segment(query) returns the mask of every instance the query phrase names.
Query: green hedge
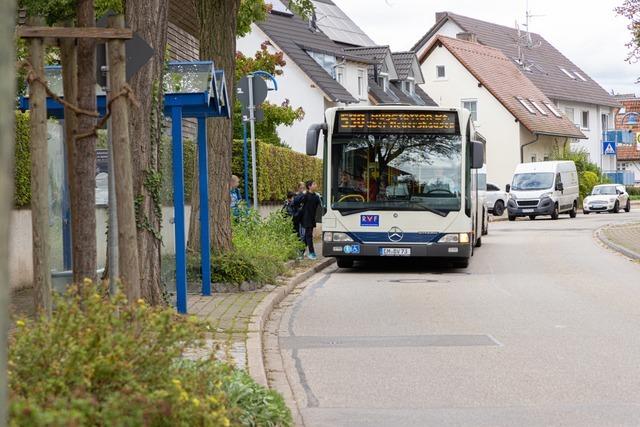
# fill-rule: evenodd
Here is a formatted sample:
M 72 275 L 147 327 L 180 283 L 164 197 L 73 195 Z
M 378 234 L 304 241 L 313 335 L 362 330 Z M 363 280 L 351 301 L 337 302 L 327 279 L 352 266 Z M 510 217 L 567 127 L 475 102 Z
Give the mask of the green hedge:
M 26 208 L 30 206 L 31 198 L 30 171 L 30 149 L 29 126 L 29 117 L 28 113 L 22 113 L 16 110 L 15 115 L 16 137 L 15 152 L 14 187 L 14 206 L 17 208 Z
M 321 160 L 287 148 L 277 146 L 257 141 L 258 169 L 258 196 L 260 201 L 284 201 L 288 191 L 295 191 L 299 182 L 312 179 L 318 182 L 320 188 L 322 188 L 323 165 Z M 232 172 L 243 180 L 243 140 L 234 140 L 233 149 Z M 251 162 L 251 154 L 249 148 L 249 162 Z

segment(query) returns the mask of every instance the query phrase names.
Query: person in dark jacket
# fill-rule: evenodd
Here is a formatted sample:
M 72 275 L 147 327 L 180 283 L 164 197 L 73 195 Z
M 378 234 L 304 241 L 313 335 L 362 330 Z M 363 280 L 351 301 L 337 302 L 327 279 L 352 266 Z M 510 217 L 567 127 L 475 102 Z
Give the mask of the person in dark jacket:
M 301 225 L 301 220 L 302 214 L 301 209 L 303 201 L 306 191 L 306 187 L 304 182 L 300 182 L 298 186 L 298 191 L 294 196 L 291 205 L 293 226 L 296 233 L 301 241 L 304 242 L 304 231 Z
M 316 213 L 321 204 L 321 200 L 318 194 L 316 194 L 317 184 L 314 180 L 308 180 L 305 184 L 307 190 L 302 200 L 302 205 L 300 213 L 300 224 L 304 231 L 304 241 L 308 249 L 308 258 L 313 260 L 317 258 L 315 252 L 313 241 L 313 232 L 316 225 Z

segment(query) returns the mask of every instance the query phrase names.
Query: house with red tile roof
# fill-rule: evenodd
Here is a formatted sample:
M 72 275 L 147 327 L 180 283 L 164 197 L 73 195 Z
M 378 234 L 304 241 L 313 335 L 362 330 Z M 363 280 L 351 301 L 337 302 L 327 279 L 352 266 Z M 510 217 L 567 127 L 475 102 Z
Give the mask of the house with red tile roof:
M 635 185 L 640 185 L 640 98 L 633 94 L 626 95 L 616 95 L 616 97 L 623 106 L 616 111 L 615 119 L 616 129 L 621 130 L 625 133 L 625 139 L 627 143 L 618 144 L 616 151 L 617 171 L 633 172 L 634 176 Z
M 526 77 L 533 84 L 552 101 L 556 109 L 569 118 L 586 137 L 572 144 L 573 148 L 588 151 L 592 162 L 603 166 L 607 170 L 615 170 L 615 165 L 608 155 L 602 156 L 602 131 L 612 129 L 614 109 L 619 107 L 618 101 L 577 65 L 559 51 L 540 34 L 521 31 L 514 27 L 501 25 L 449 12 L 437 12 L 435 18 L 435 23 L 415 45 L 412 50 L 416 51 L 421 62 L 423 63 L 425 54 L 435 37 L 439 35 L 454 37 L 460 33 L 467 33 L 473 36 L 480 44 L 500 50 Z M 482 121 L 484 106 L 478 101 L 477 112 L 480 121 Z M 425 90 L 431 95 L 432 81 L 427 80 Z M 460 106 L 459 99 L 454 106 Z M 580 42 L 578 37 L 576 43 Z
M 543 92 L 526 77 L 516 64 L 500 50 L 481 44 L 470 34 L 461 34 L 457 39 L 438 34 L 422 54 L 422 68 L 430 96 L 441 106 L 463 106 L 470 111 L 478 131 L 486 140 L 487 181 L 502 187 L 511 182 L 513 171 L 518 163 L 549 160 L 554 152 L 586 137 L 555 105 Z

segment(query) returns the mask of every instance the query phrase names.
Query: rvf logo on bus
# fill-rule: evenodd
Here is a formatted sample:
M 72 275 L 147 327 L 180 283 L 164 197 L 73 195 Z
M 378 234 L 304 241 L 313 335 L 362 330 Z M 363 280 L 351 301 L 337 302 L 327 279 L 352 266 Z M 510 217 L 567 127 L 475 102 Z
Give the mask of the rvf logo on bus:
M 364 227 L 377 227 L 380 225 L 379 220 L 379 215 L 361 215 L 360 218 L 360 225 Z

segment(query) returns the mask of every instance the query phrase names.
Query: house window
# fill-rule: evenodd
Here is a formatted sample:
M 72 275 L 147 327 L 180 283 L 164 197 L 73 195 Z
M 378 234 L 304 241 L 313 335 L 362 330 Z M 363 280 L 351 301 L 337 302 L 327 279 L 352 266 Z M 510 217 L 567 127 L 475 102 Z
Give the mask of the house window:
M 407 81 L 403 82 L 403 91 L 408 95 L 413 96 L 415 93 L 415 83 L 412 81 Z
M 532 114 L 535 114 L 535 111 L 531 105 L 525 99 L 521 97 L 517 97 L 517 99 L 521 104 L 523 106 Z
M 387 73 L 380 73 L 378 78 L 378 82 L 379 86 L 383 88 L 384 92 L 388 92 L 389 86 L 389 78 Z
M 535 162 L 537 161 L 537 157 L 535 154 L 531 156 L 531 162 Z
M 574 108 L 569 107 L 565 107 L 565 113 L 570 121 L 573 123 L 576 123 L 575 117 L 575 113 Z
M 577 78 L 568 71 L 564 68 L 560 68 L 563 73 L 572 79 L 576 80 L 574 79 Z
M 361 69 L 357 69 L 357 74 L 358 96 L 361 98 L 365 96 L 366 92 L 366 88 L 365 71 Z
M 446 78 L 445 66 L 443 65 L 437 65 L 436 68 L 436 78 L 438 79 L 442 79 Z
M 560 112 L 557 109 L 552 103 L 545 103 L 545 105 L 556 117 L 561 118 L 562 116 Z
M 607 114 L 603 114 L 601 115 L 602 131 L 610 130 L 609 129 L 609 115 Z
M 546 116 L 548 115 L 546 111 L 542 109 L 542 107 L 536 102 L 530 99 L 529 98 L 529 102 L 543 115 Z
M 589 111 L 582 111 L 581 118 L 581 128 L 587 130 L 589 129 Z
M 468 109 L 470 113 L 470 117 L 472 121 L 477 121 L 477 100 L 463 100 L 462 103 L 462 108 Z
M 580 72 L 574 71 L 573 72 L 575 75 L 576 76 L 581 80 L 585 82 L 588 80 L 579 73 Z
M 549 155 L 545 155 L 543 159 L 545 161 L 549 161 L 550 159 Z
M 328 73 L 335 78 L 335 68 L 337 61 L 335 56 L 311 51 L 307 51 L 310 57 L 311 57 Z
M 344 75 L 345 71 L 344 67 L 336 67 L 336 81 L 341 84 L 344 84 Z

